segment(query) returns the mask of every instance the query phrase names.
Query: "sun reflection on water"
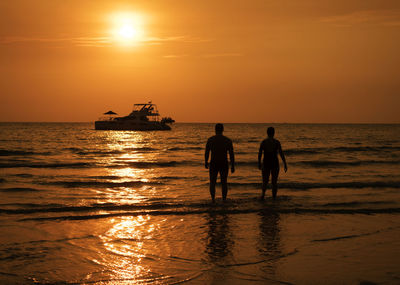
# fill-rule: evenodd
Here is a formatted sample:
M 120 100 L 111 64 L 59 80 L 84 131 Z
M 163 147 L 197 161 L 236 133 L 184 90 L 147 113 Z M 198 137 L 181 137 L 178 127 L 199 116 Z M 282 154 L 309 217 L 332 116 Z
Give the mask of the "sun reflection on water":
M 157 153 L 151 151 L 152 147 L 147 140 L 146 135 L 139 132 L 108 132 L 106 136 L 107 142 L 105 152 L 111 154 L 102 157 L 100 162 L 105 166 L 104 168 L 108 176 L 112 177 L 111 183 L 120 183 L 121 187 L 109 187 L 101 194 L 106 198 L 103 202 L 119 205 L 128 205 L 145 203 L 148 196 L 140 195 L 141 191 L 154 191 L 153 187 L 146 183 L 151 182 L 154 176 L 154 170 L 146 164 L 157 160 Z M 100 238 L 102 245 L 104 249 L 101 253 L 102 258 L 96 261 L 101 263 L 108 271 L 112 280 L 124 281 L 141 280 L 148 280 L 153 278 L 154 276 L 148 263 L 153 257 L 154 253 L 146 248 L 145 244 L 151 243 L 160 225 L 153 222 L 150 215 L 140 215 L 138 216 L 127 216 L 110 219 L 110 227 Z
M 157 228 L 157 225 L 153 224 L 149 215 L 141 215 L 134 217 L 124 217 L 110 220 L 112 226 L 105 234 L 100 236 L 103 245 L 105 249 L 104 260 L 104 265 L 113 273 L 114 277 L 113 279 L 124 280 L 136 280 L 146 275 L 150 272 L 150 268 L 148 268 L 143 264 L 143 260 L 146 256 L 146 251 L 143 246 L 145 240 L 153 239 L 153 236 Z
M 106 203 L 116 203 L 129 204 L 141 202 L 146 198 L 138 193 L 138 188 L 144 188 L 148 187 L 145 183 L 151 182 L 153 169 L 139 166 L 156 160 L 156 153 L 142 150 L 151 148 L 148 144 L 146 135 L 139 132 L 127 132 L 111 131 L 106 133 L 106 139 L 108 142 L 104 151 L 113 155 L 107 156 L 100 157 L 100 163 L 104 165 L 108 176 L 115 177 L 112 182 L 124 183 L 128 183 L 128 186 L 123 184 L 119 189 L 108 188 L 106 195 Z

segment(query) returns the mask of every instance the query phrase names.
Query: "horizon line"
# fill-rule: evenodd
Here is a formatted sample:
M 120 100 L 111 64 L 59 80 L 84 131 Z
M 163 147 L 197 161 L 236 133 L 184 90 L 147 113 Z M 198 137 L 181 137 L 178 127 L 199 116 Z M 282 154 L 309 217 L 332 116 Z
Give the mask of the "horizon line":
M 221 121 L 209 122 L 203 122 L 189 121 L 183 122 L 176 122 L 172 124 L 213 124 L 217 123 L 230 124 L 354 124 L 365 125 L 369 124 L 386 125 L 396 125 L 400 124 L 400 122 L 225 122 Z M 94 121 L 0 121 L 0 123 L 94 123 Z

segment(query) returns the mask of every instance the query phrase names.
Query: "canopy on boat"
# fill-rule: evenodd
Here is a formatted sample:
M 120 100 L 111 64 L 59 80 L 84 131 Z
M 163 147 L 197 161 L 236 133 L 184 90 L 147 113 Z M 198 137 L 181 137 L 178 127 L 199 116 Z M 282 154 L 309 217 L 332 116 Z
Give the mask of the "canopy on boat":
M 103 114 L 106 115 L 114 115 L 118 114 L 114 112 L 110 110 L 111 111 L 109 111 Z

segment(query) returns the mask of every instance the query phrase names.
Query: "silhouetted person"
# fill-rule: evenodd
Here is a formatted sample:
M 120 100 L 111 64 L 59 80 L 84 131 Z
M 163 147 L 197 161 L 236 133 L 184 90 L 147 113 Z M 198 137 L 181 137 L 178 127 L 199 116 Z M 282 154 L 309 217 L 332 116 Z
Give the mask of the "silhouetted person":
M 259 169 L 262 170 L 262 178 L 263 182 L 262 187 L 262 192 L 261 199 L 264 199 L 265 193 L 270 175 L 271 175 L 272 193 L 273 198 L 275 199 L 277 194 L 277 183 L 279 172 L 279 167 L 278 152 L 284 164 L 285 173 L 287 170 L 287 166 L 284 154 L 283 153 L 280 142 L 274 138 L 275 131 L 273 127 L 269 127 L 267 130 L 268 138 L 262 141 L 260 145 L 258 157 L 258 161 Z M 263 163 L 261 163 L 263 154 L 264 154 Z
M 209 138 L 206 145 L 205 154 L 205 168 L 209 169 L 210 183 L 210 194 L 213 202 L 215 202 L 215 187 L 218 174 L 219 172 L 221 181 L 222 189 L 222 195 L 223 201 L 226 201 L 227 194 L 228 190 L 227 185 L 227 180 L 229 168 L 227 155 L 229 151 L 229 155 L 231 166 L 231 171 L 233 174 L 235 170 L 234 159 L 234 154 L 232 142 L 229 138 L 225 137 L 222 133 L 223 133 L 224 128 L 222 124 L 215 124 L 215 131 L 216 135 Z M 208 161 L 210 150 L 211 152 L 211 160 L 209 165 Z

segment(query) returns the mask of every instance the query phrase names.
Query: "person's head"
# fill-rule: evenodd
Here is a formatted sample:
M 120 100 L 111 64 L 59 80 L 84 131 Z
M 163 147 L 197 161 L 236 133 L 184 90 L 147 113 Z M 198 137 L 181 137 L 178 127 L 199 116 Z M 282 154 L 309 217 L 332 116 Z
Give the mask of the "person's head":
M 267 130 L 268 137 L 269 137 L 273 138 L 275 133 L 275 131 L 274 127 L 269 127 Z
M 218 134 L 222 134 L 224 130 L 224 128 L 223 124 L 219 123 L 218 122 L 215 126 L 215 133 Z

